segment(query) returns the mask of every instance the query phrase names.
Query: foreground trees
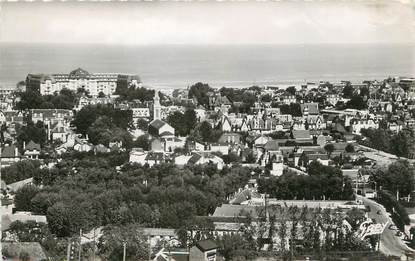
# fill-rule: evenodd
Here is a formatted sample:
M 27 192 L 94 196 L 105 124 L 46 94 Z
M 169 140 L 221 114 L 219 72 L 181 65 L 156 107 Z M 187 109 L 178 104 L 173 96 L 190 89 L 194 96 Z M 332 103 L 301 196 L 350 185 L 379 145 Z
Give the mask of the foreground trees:
M 109 161 L 103 158 L 95 158 L 82 157 L 75 160 L 62 160 L 54 169 L 44 172 L 35 180 L 44 184 L 43 188 L 32 193 L 30 198 L 24 196 L 25 191 L 19 192 L 15 196 L 24 199 L 20 205 L 22 210 L 33 211 L 38 214 L 47 215 L 50 231 L 60 237 L 65 237 L 78 233 L 81 227 L 85 232 L 93 227 L 109 225 L 125 225 L 134 223 L 149 227 L 179 228 L 188 220 L 197 215 L 208 215 L 230 195 L 249 180 L 251 174 L 249 169 L 237 166 L 219 171 L 215 165 L 197 166 L 180 169 L 170 164 L 164 164 L 150 168 L 137 165 L 126 165 L 120 172 L 116 171 Z

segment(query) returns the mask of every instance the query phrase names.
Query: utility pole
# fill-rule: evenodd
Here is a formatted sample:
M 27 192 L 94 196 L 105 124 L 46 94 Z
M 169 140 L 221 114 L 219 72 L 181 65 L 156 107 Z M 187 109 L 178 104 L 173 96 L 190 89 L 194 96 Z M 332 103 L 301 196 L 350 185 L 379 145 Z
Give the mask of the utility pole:
M 1 234 L 2 229 L 2 225 L 1 227 L 2 221 L 2 215 L 3 211 L 0 211 L 0 256 L 2 259 L 3 261 L 2 242 L 1 244 L 2 236 L 2 232 Z M 2 181 L 1 176 L 1 157 L 2 147 L 2 143 L 0 143 L 0 188 L 0 192 L 2 192 L 1 190 L 2 190 L 1 186 L 2 182 L 1 181 Z M 2 205 L 0 202 L 0 206 Z
M 291 237 L 289 241 L 290 243 L 290 260 L 292 261 L 293 259 L 293 240 Z
M 94 227 L 93 229 L 93 261 L 95 261 L 95 256 L 96 252 L 95 254 L 96 248 L 96 240 L 95 242 L 96 238 L 96 231 Z
M 358 189 L 358 185 L 359 173 L 357 173 L 356 178 L 356 195 L 355 199 L 356 197 L 356 203 L 357 201 Z
M 148 247 L 149 245 L 148 254 L 148 261 L 151 261 L 151 242 L 150 235 L 148 235 Z
M 126 241 L 124 241 L 123 244 L 123 261 L 127 260 L 126 259 Z
M 79 243 L 79 247 L 78 251 L 79 249 L 78 256 L 78 261 L 81 261 L 82 243 L 81 241 L 82 235 L 82 229 L 80 229 Z
M 67 249 L 67 261 L 74 260 L 75 260 L 75 248 L 76 244 L 74 240 L 74 239 L 70 238 L 72 239 L 69 239 Z
M 71 258 L 71 242 L 69 242 L 67 248 L 67 261 L 69 261 Z

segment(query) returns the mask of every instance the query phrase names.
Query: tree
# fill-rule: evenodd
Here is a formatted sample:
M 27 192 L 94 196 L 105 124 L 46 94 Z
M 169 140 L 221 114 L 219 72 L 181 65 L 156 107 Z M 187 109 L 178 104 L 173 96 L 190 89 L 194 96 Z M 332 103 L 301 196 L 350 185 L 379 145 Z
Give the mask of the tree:
M 330 144 L 326 144 L 324 147 L 324 149 L 327 153 L 329 157 L 330 157 L 335 148 L 333 144 L 329 143 Z
M 195 127 L 197 120 L 195 111 L 192 109 L 187 109 L 184 114 L 178 111 L 176 111 L 171 114 L 167 117 L 167 121 L 175 130 L 176 134 L 180 135 L 181 136 L 186 136 L 190 134 L 190 133 Z
M 16 109 L 20 110 L 33 109 L 40 108 L 43 102 L 43 99 L 39 92 L 33 91 L 29 89 L 25 92 L 16 93 L 18 94 L 16 95 L 20 98 L 20 102 L 19 100 L 16 105 Z
M 144 260 L 148 258 L 148 244 L 147 239 L 144 235 L 141 228 L 135 224 L 123 226 L 108 226 L 104 228 L 102 237 L 100 239 L 98 246 L 99 253 L 103 256 L 105 260 L 112 261 L 117 261 L 122 260 L 123 256 L 123 244 L 126 244 L 126 260 L 130 261 L 137 260 Z
M 392 192 L 392 193 L 401 195 L 402 196 L 410 194 L 412 192 L 415 180 L 414 179 L 413 170 L 408 161 L 400 160 L 392 163 L 386 168 L 381 168 L 372 173 L 372 179 L 377 182 L 377 186 L 382 186 L 382 188 Z
M 16 105 L 16 109 L 20 110 L 33 109 L 73 109 L 76 101 L 76 94 L 72 91 L 68 89 L 64 88 L 58 93 L 52 95 L 48 95 L 42 96 L 39 92 L 31 90 L 27 90 L 26 92 L 21 92 L 16 95 L 21 99 Z
M 15 204 L 16 210 L 23 211 L 27 211 L 31 212 L 33 210 L 32 201 L 31 203 L 32 198 L 34 198 L 39 191 L 39 190 L 36 186 L 32 185 L 26 185 L 16 191 L 14 202 Z
M 134 142 L 133 148 L 134 147 L 136 147 L 141 148 L 146 151 L 148 151 L 150 148 L 150 141 L 148 135 L 140 135 Z
M 266 95 L 261 96 L 261 101 L 264 102 L 271 102 L 272 98 L 270 94 L 264 94 Z
M 342 172 L 337 168 L 323 165 L 316 161 L 312 161 L 308 167 L 308 176 L 298 174 L 290 170 L 284 171 L 283 175 L 266 179 L 262 178 L 258 180 L 258 192 L 270 194 L 270 196 L 282 199 L 328 199 L 335 200 L 352 198 L 353 192 L 350 179 L 343 177 Z
M 175 133 L 180 136 L 185 136 L 189 133 L 187 133 L 188 129 L 187 130 L 187 125 L 184 119 L 184 114 L 178 111 L 175 111 L 167 117 L 167 122 L 175 129 Z
M 142 130 L 144 131 L 148 131 L 148 123 L 149 125 L 148 121 L 142 118 L 139 118 L 137 121 L 137 127 Z
M 24 160 L 14 163 L 9 166 L 2 169 L 2 180 L 8 184 L 9 184 L 36 176 L 41 170 L 40 169 L 40 162 L 35 160 Z
M 351 84 L 350 82 L 349 83 L 348 81 L 343 89 L 342 94 L 343 92 L 343 97 L 346 98 L 350 98 L 352 97 L 354 93 L 354 89 Z
M 209 101 L 208 92 L 212 91 L 213 90 L 209 85 L 204 83 L 198 82 L 190 87 L 188 95 L 189 98 L 195 98 L 199 104 L 200 104 L 205 107 L 208 107 L 209 105 Z
M 287 88 L 286 87 L 286 92 L 290 94 L 291 95 L 295 95 L 296 94 L 296 90 L 295 86 L 291 86 Z
M 47 209 L 47 218 L 50 230 L 54 234 L 59 237 L 67 237 L 71 235 L 71 234 L 75 232 L 71 224 L 73 216 L 71 213 L 70 207 L 66 206 L 63 202 L 58 202 L 52 206 Z
M 83 107 L 75 116 L 73 123 L 77 130 L 77 132 L 84 135 L 88 134 L 90 141 L 94 144 L 102 144 L 107 145 L 111 141 L 122 141 L 124 147 L 129 148 L 131 147 L 132 140 L 131 136 L 127 130 L 132 127 L 132 110 L 126 110 L 116 109 L 109 105 L 97 104 L 99 105 L 91 105 Z
M 345 151 L 349 153 L 351 153 L 355 152 L 355 150 L 353 144 L 349 144 L 345 147 Z
M 308 167 L 309 159 L 308 155 L 304 152 L 303 152 L 299 158 L 298 162 L 298 166 L 302 166 L 302 167 L 306 168 Z
M 281 114 L 291 114 L 293 116 L 297 117 L 302 116 L 301 108 L 300 104 L 296 103 L 292 103 L 289 105 L 285 104 L 280 107 Z
M 31 121 L 29 121 L 26 126 L 23 126 L 17 130 L 17 139 L 20 145 L 22 146 L 23 142 L 29 143 L 28 142 L 32 141 L 41 145 L 42 146 L 46 143 L 47 139 L 47 132 L 43 122 L 38 121 L 36 124 Z
M 288 137 L 287 133 L 283 131 L 278 131 L 274 132 L 267 135 L 273 139 L 287 139 Z
M 367 87 L 361 87 L 360 89 L 360 93 L 359 95 L 363 97 L 369 97 L 370 93 L 369 88 Z
M 368 108 L 367 107 L 367 103 L 362 96 L 358 95 L 353 95 L 350 100 L 346 103 L 346 107 L 348 108 L 360 110 Z
M 222 158 L 224 160 L 225 164 L 236 163 L 241 162 L 241 158 L 236 154 L 232 152 L 231 152 L 227 155 L 223 155 Z
M 194 129 L 197 122 L 197 119 L 195 111 L 192 109 L 187 109 L 184 114 L 183 117 L 184 117 L 184 121 L 186 125 L 187 130 L 185 131 L 187 132 L 186 134 L 187 136 L 190 132 L 190 131 Z
M 208 142 L 212 140 L 212 133 L 213 131 L 210 123 L 206 121 L 204 121 L 199 125 L 198 129 L 199 131 L 203 142 Z

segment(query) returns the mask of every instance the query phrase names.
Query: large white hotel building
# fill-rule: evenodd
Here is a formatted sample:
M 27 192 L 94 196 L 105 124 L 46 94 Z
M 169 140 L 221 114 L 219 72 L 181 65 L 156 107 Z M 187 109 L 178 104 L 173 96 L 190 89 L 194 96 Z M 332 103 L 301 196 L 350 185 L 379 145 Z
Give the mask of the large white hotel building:
M 60 91 L 65 88 L 76 92 L 79 88 L 83 89 L 93 96 L 97 96 L 101 92 L 106 95 L 112 95 L 116 90 L 117 86 L 123 86 L 128 87 L 132 86 L 139 87 L 142 85 L 140 79 L 137 75 L 110 73 L 90 73 L 80 68 L 71 71 L 69 74 L 53 74 L 49 75 L 43 74 L 29 74 L 26 79 L 26 89 L 40 92 L 41 95 L 50 95 Z

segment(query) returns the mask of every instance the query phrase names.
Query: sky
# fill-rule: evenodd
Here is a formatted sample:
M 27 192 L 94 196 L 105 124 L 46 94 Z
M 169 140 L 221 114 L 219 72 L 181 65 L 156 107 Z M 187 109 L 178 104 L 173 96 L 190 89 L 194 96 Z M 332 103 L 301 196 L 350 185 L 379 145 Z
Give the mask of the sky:
M 0 2 L 0 42 L 53 43 L 91 43 L 141 45 L 164 44 L 321 44 L 337 43 L 341 44 L 360 43 L 415 43 L 415 13 L 414 2 L 405 4 L 393 0 L 341 1 L 303 0 L 305 1 L 221 2 L 206 1 L 196 2 L 155 1 L 151 2 L 24 2 Z

